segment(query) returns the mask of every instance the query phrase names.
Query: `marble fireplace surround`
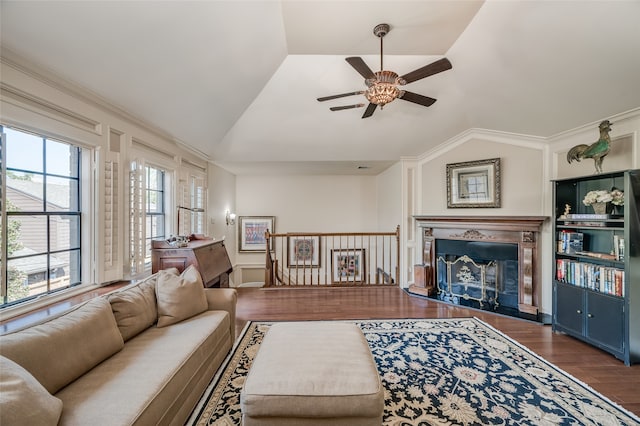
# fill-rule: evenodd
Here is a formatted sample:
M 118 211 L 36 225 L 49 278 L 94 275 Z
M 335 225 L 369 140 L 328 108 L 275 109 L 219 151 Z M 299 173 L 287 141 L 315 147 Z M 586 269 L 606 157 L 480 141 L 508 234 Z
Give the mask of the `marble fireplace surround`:
M 540 297 L 540 269 L 537 264 L 540 257 L 538 241 L 542 225 L 547 218 L 546 216 L 414 216 L 421 236 L 422 265 L 416 265 L 417 272 L 415 282 L 407 289 L 411 293 L 422 295 L 431 295 L 435 289 L 436 247 L 439 239 L 468 241 L 473 242 L 477 241 L 486 242 L 518 244 L 518 310 L 523 313 L 537 315 Z

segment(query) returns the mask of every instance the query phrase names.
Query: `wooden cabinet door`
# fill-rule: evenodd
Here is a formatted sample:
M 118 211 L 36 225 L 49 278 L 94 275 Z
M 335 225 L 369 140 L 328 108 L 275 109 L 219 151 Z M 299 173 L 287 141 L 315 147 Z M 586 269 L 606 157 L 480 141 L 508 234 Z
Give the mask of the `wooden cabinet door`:
M 556 324 L 567 332 L 572 332 L 580 336 L 584 335 L 584 304 L 583 295 L 584 291 L 578 287 L 557 283 L 555 287 L 556 290 L 554 312 Z
M 624 323 L 623 300 L 613 297 L 592 292 L 587 292 L 586 315 L 586 334 L 589 339 L 616 352 L 623 352 Z

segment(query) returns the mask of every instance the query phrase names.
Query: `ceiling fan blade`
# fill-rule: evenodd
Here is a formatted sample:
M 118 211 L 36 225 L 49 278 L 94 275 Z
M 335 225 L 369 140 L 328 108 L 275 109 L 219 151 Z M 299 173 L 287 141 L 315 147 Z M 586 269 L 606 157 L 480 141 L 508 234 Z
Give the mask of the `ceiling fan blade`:
M 452 65 L 448 59 L 443 58 L 423 67 L 415 70 L 404 75 L 399 78 L 405 82 L 400 84 L 407 84 L 424 78 L 447 70 L 452 69 Z
M 372 116 L 378 105 L 370 102 L 362 117 L 363 119 Z
M 363 91 L 354 91 L 356 92 L 352 92 L 341 94 L 329 96 L 317 98 L 317 100 L 321 102 L 338 98 L 350 96 L 363 94 L 365 92 Z
M 428 107 L 429 106 L 436 102 L 436 99 L 408 91 L 404 91 L 403 95 L 399 97 L 400 99 L 411 102 Z
M 358 108 L 362 107 L 365 105 L 363 103 L 359 103 L 357 104 L 342 106 L 330 107 L 329 109 L 332 111 L 337 111 L 349 109 Z
M 374 73 L 363 60 L 361 57 L 349 57 L 345 59 L 358 73 L 359 73 L 366 79 L 375 79 L 376 77 Z

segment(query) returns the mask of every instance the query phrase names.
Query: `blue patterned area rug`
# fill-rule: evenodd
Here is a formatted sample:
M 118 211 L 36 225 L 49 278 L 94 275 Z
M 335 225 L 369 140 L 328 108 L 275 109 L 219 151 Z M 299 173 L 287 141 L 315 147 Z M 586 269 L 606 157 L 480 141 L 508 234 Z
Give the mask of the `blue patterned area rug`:
M 384 425 L 577 425 L 639 425 L 640 418 L 620 407 L 477 318 L 460 319 L 387 320 L 355 321 L 364 332 L 377 365 L 385 390 Z M 188 424 L 226 426 L 241 424 L 240 394 L 247 372 L 271 323 L 249 323 L 195 410 Z

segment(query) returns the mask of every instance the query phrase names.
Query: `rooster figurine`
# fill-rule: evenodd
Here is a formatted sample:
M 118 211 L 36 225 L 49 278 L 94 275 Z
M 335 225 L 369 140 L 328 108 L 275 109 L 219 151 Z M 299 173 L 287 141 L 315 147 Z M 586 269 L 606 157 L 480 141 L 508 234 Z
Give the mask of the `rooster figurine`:
M 596 173 L 602 173 L 602 163 L 604 158 L 610 151 L 610 146 L 611 140 L 608 132 L 611 130 L 611 123 L 607 120 L 601 122 L 599 126 L 600 136 L 597 142 L 590 145 L 582 144 L 577 145 L 570 149 L 567 155 L 567 160 L 569 164 L 574 160 L 578 162 L 586 158 L 593 158 L 595 165 Z

